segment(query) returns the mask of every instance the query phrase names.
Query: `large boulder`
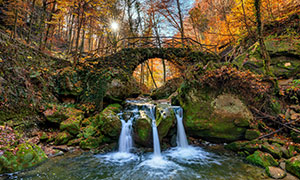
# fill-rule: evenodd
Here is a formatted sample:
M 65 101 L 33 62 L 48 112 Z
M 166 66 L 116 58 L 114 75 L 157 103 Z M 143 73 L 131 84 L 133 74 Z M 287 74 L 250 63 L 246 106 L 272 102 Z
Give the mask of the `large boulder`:
M 291 173 L 295 175 L 299 178 L 300 178 L 300 155 L 293 157 L 287 160 L 286 163 L 286 170 Z
M 202 88 L 198 89 L 193 87 L 187 86 L 184 83 L 178 92 L 180 94 L 172 101 L 182 106 L 184 110 L 184 118 L 186 130 L 188 135 L 199 137 L 211 142 L 230 142 L 243 139 L 245 138 L 245 133 L 250 123 L 253 119 L 253 115 L 241 100 L 237 97 L 231 94 L 219 94 L 216 90 L 214 91 L 208 88 Z
M 122 126 L 120 118 L 118 114 L 121 112 L 122 106 L 118 104 L 112 104 L 107 107 L 100 113 L 83 121 L 81 129 L 80 128 L 81 132 L 78 136 L 82 139 L 80 143 L 80 147 L 84 149 L 93 149 L 98 147 L 102 144 L 101 143 L 114 141 L 118 139 Z
M 137 144 L 148 147 L 151 147 L 152 143 L 152 139 L 151 141 L 152 135 L 152 119 L 148 116 L 146 112 L 141 110 L 139 118 L 136 119 L 133 127 L 134 131 L 134 140 Z
M 113 139 L 118 139 L 119 136 L 121 131 L 122 125 L 120 118 L 118 114 L 119 113 L 121 112 L 122 106 L 118 104 L 114 104 L 110 105 L 106 108 L 99 114 L 100 118 L 101 127 L 101 131 L 103 134 L 108 136 Z
M 22 143 L 24 144 L 19 144 L 16 149 L 18 150 L 15 153 L 11 151 L 4 151 L 4 153 L 0 155 L 0 174 L 5 173 L 19 171 L 32 167 L 41 163 L 47 159 L 48 157 L 40 147 L 36 145 L 32 145 L 27 143 Z

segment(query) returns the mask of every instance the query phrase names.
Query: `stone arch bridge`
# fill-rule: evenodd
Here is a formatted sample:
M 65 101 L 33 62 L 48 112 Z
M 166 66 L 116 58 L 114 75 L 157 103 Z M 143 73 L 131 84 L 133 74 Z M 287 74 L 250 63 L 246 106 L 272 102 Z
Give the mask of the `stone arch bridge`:
M 120 68 L 124 70 L 129 73 L 133 73 L 137 66 L 142 63 L 150 59 L 156 58 L 160 58 L 168 61 L 174 64 L 178 69 L 183 71 L 186 67 L 194 64 L 200 62 L 206 62 L 218 59 L 218 55 L 215 54 L 216 46 L 212 46 L 204 45 L 190 38 L 162 37 L 159 38 L 155 37 L 137 37 L 133 38 L 129 38 L 123 39 L 115 43 L 115 45 L 102 49 L 106 55 L 102 57 L 89 59 L 87 61 L 94 64 L 96 68 L 107 68 L 109 67 L 118 69 Z

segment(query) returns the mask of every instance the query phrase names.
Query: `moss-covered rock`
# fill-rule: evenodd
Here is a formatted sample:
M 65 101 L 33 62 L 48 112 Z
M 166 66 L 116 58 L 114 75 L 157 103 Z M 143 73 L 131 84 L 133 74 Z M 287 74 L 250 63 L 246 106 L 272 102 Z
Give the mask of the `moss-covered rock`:
M 236 141 L 226 145 L 225 148 L 225 149 L 240 153 L 242 152 L 243 153 L 248 155 L 253 153 L 260 148 L 261 141 L 255 140 L 253 141 Z
M 47 159 L 48 157 L 40 147 L 36 145 L 31 145 L 27 143 L 25 143 L 18 145 L 17 150 L 15 154 L 12 152 L 8 151 L 4 151 L 4 154 L 0 156 L 0 174 L 3 173 L 19 171 L 32 167 L 39 164 Z
M 179 95 L 177 96 L 177 100 L 184 110 L 184 114 L 185 126 L 188 134 L 199 137 L 212 142 L 230 142 L 238 140 L 244 139 L 245 132 L 253 118 L 252 114 L 248 109 L 238 98 L 233 95 L 229 94 L 223 94 L 218 96 L 218 92 L 203 88 L 199 89 L 194 88 L 190 87 L 185 88 L 181 87 L 179 91 Z
M 295 175 L 299 178 L 300 178 L 300 155 L 293 157 L 287 160 L 286 163 L 286 170 L 291 173 Z
M 138 119 L 137 118 L 133 127 L 134 131 L 134 140 L 137 144 L 148 147 L 151 147 L 152 143 L 151 139 L 152 137 L 152 119 L 149 117 L 148 116 L 145 111 L 140 111 L 140 116 Z
M 46 132 L 42 132 L 42 134 L 40 136 L 40 141 L 47 141 L 49 137 L 48 136 Z
M 230 150 L 236 152 L 243 150 L 243 149 L 245 146 L 245 145 L 249 144 L 249 141 L 236 141 L 231 143 L 230 143 L 226 145 L 225 144 L 225 149 Z
M 253 154 L 248 156 L 246 159 L 248 162 L 258 166 L 264 167 L 265 168 L 269 166 L 277 166 L 279 165 L 277 161 L 268 153 L 266 153 L 262 152 L 258 150 Z
M 245 139 L 250 140 L 252 140 L 258 138 L 260 135 L 260 131 L 256 129 L 247 129 L 245 135 Z
M 266 172 L 269 177 L 276 179 L 280 179 L 284 178 L 287 174 L 285 171 L 277 167 L 269 166 L 267 167 L 266 168 Z
M 88 126 L 83 129 L 83 136 L 84 138 L 88 138 L 88 137 L 96 135 L 97 132 L 97 128 L 91 125 Z
M 101 124 L 101 132 L 105 135 L 109 136 L 109 137 L 114 139 L 118 139 L 121 130 L 122 124 L 120 120 L 120 118 L 118 114 L 119 113 L 121 112 L 122 106 L 118 104 L 112 104 L 107 107 L 99 114 L 100 118 L 100 122 L 97 124 Z
M 47 120 L 50 122 L 54 123 L 59 124 L 63 121 L 67 120 L 69 118 L 75 118 L 78 116 L 83 116 L 83 112 L 67 105 L 59 104 L 47 104 L 45 108 L 46 109 L 43 113 Z
M 56 92 L 61 95 L 69 96 L 70 95 L 74 96 L 78 96 L 82 93 L 83 89 L 81 78 L 76 70 L 71 67 L 66 67 L 59 72 L 57 76 L 56 86 Z
M 55 139 L 55 140 L 54 144 L 59 145 L 63 144 L 67 144 L 69 140 L 73 138 L 73 136 L 67 132 L 62 132 L 58 133 Z
M 273 36 L 267 37 L 265 41 L 267 50 L 271 57 L 271 70 L 275 76 L 280 77 L 289 78 L 295 74 L 299 73 L 300 62 L 298 60 L 300 56 L 299 45 L 299 39 L 297 38 L 286 37 L 285 35 L 277 36 L 278 37 Z M 260 74 L 264 72 L 263 67 L 263 59 L 260 53 L 259 43 L 257 42 L 247 49 L 244 53 L 237 57 L 234 63 L 241 68 L 249 69 L 253 72 L 260 73 Z
M 279 159 L 282 157 L 282 152 L 280 148 L 281 146 L 277 144 L 276 143 L 271 145 L 268 143 L 263 143 L 261 147 L 262 151 L 266 152 L 271 154 L 274 158 Z
M 99 136 L 101 137 L 89 137 L 83 140 L 81 140 L 79 144 L 82 149 L 93 149 L 98 148 L 103 141 L 104 136 Z
M 156 107 L 156 123 L 158 130 L 159 138 L 161 139 L 165 137 L 168 133 L 170 129 L 174 124 L 176 119 L 175 114 L 171 106 L 167 104 L 158 104 Z
M 80 114 L 76 116 L 72 116 L 70 117 L 66 120 L 62 122 L 61 122 L 60 126 L 60 130 L 64 131 L 65 130 L 74 135 L 77 135 L 79 132 L 80 128 L 80 124 L 84 116 L 82 115 L 84 114 Z
M 296 150 L 295 146 L 291 145 L 286 146 L 288 147 L 281 147 L 281 150 L 283 158 L 284 158 L 288 159 L 292 157 L 297 153 Z
M 297 143 L 300 143 L 300 133 L 299 133 L 292 131 L 291 134 L 292 140 Z

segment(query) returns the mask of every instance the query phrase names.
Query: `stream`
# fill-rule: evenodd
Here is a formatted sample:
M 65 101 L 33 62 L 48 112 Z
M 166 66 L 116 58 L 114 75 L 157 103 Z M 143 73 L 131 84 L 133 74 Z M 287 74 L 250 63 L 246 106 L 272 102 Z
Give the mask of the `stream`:
M 186 136 L 183 124 L 183 109 L 178 106 L 172 106 L 177 122 L 177 146 L 161 152 L 159 138 L 156 125 L 156 121 L 155 104 L 136 102 L 129 102 L 132 104 L 119 114 L 122 124 L 122 129 L 120 134 L 118 150 L 114 152 L 99 154 L 86 153 L 80 154 L 67 154 L 63 156 L 52 158 L 41 165 L 30 170 L 9 175 L 6 179 L 41 180 L 39 179 L 56 180 L 116 180 L 120 179 L 125 180 L 166 180 L 181 180 L 185 179 L 190 180 L 198 179 L 209 180 L 224 180 L 230 179 L 239 180 L 251 179 L 255 180 L 264 179 L 263 173 L 263 169 L 245 163 L 239 158 L 231 155 L 222 150 L 205 148 L 189 145 Z M 132 126 L 135 119 L 139 117 L 139 110 L 144 110 L 152 121 L 153 145 L 153 152 L 141 153 L 136 153 L 132 136 Z M 122 117 L 124 113 L 132 115 L 126 119 Z

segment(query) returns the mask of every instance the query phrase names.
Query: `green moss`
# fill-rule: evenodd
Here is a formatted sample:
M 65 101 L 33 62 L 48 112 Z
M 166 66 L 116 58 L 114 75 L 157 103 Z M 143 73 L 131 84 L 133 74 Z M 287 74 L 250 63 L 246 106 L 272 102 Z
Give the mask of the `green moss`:
M 101 132 L 105 135 L 107 135 L 114 139 L 117 139 L 119 136 L 121 129 L 122 125 L 120 119 L 118 115 L 118 113 L 120 113 L 122 106 L 118 104 L 114 104 L 105 108 L 99 115 L 98 121 L 99 119 L 100 121 L 96 124 L 101 124 Z
M 178 96 L 185 96 L 179 98 L 180 103 L 184 110 L 184 118 L 186 127 L 189 134 L 203 138 L 210 141 L 217 142 L 231 142 L 236 140 L 243 139 L 247 126 L 249 126 L 249 121 L 253 118 L 251 113 L 249 111 L 239 100 L 234 97 L 230 95 L 222 95 L 215 99 L 216 96 L 213 92 L 205 90 L 198 90 L 190 89 L 185 95 L 181 94 Z
M 59 133 L 58 133 L 55 139 L 55 140 L 54 144 L 58 145 L 63 144 L 67 144 L 68 141 L 74 137 L 67 132 L 61 132 Z
M 274 144 L 271 145 L 267 143 L 264 143 L 261 148 L 262 150 L 263 151 L 271 154 L 274 158 L 279 159 L 281 158 L 282 154 L 282 152 L 280 148 L 281 146 L 277 144 L 278 145 Z
M 80 116 L 73 116 L 62 122 L 61 122 L 60 126 L 60 130 L 63 131 L 65 130 L 74 135 L 77 135 L 79 133 L 80 129 L 80 124 L 83 118 L 83 115 L 78 115 Z
M 255 129 L 248 129 L 247 131 L 246 129 L 245 138 L 245 139 L 249 140 L 253 140 L 259 137 L 260 135 L 260 131 Z
M 291 134 L 292 140 L 297 143 L 300 143 L 300 133 L 299 133 L 292 131 Z M 299 130 L 299 129 L 298 128 L 298 130 Z
M 80 142 L 79 144 L 82 149 L 93 149 L 98 148 L 103 141 L 103 138 L 105 137 L 101 136 L 99 137 L 89 137 L 81 141 Z
M 47 141 L 48 140 L 48 136 L 47 133 L 43 132 L 41 136 L 40 137 L 40 141 Z
M 143 142 L 144 143 L 148 143 L 149 140 L 151 136 L 151 125 L 147 119 L 138 119 L 136 123 L 137 133 L 139 140 Z
M 295 175 L 299 178 L 300 178 L 300 157 L 299 155 L 297 156 L 292 158 L 286 161 L 286 170 L 291 173 Z
M 231 143 L 230 143 L 226 145 L 225 144 L 225 149 L 230 150 L 236 152 L 241 151 L 245 145 L 249 143 L 248 141 L 236 141 Z
M 258 166 L 264 167 L 265 168 L 269 166 L 278 166 L 278 163 L 270 154 L 261 152 L 262 151 L 256 150 L 254 154 L 248 156 L 246 159 L 248 162 Z
M 160 139 L 161 139 L 167 135 L 171 127 L 174 123 L 176 118 L 175 119 L 175 114 L 173 110 L 170 105 L 164 104 L 160 104 L 156 106 L 156 122 Z
M 35 145 L 32 145 L 25 143 L 18 145 L 17 149 L 18 149 L 15 155 L 12 152 L 8 151 L 4 151 L 4 153 L 0 158 L 0 173 L 11 172 L 19 171 L 28 168 L 32 167 L 44 161 L 48 158 L 41 148 Z
M 96 134 L 97 130 L 94 126 L 90 125 L 86 127 L 85 127 L 83 131 L 83 137 L 86 138 L 91 137 L 89 136 L 94 136 Z

